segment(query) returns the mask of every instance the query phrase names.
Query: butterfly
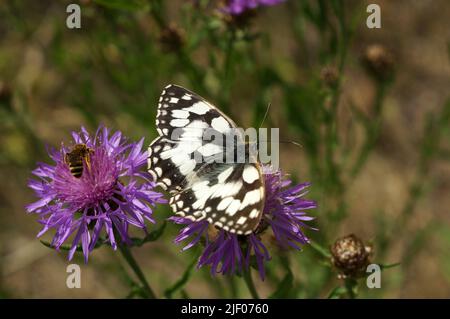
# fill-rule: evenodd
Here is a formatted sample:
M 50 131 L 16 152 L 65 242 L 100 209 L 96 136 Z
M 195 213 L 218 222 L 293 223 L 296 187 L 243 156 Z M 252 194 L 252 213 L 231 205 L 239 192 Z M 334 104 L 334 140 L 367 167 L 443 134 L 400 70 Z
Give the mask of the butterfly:
M 148 170 L 158 185 L 170 193 L 169 204 L 175 214 L 193 221 L 205 220 L 220 229 L 239 235 L 249 235 L 256 229 L 262 217 L 264 207 L 265 193 L 262 167 L 249 150 L 243 131 L 237 130 L 237 125 L 216 107 L 198 95 L 182 87 L 172 84 L 165 87 L 159 99 L 156 121 L 156 126 L 159 136 L 150 145 L 148 151 Z M 245 161 L 237 160 L 236 154 L 245 149 Z M 205 132 L 212 132 L 214 136 L 222 138 L 213 140 L 205 138 Z M 198 157 L 204 160 L 198 161 Z

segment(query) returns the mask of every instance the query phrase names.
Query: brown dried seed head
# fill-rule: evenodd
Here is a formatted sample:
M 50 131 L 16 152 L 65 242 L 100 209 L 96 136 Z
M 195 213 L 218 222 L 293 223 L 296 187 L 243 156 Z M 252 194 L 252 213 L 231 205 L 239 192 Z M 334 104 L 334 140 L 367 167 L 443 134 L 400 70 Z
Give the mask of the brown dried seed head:
M 356 276 L 363 272 L 370 262 L 371 251 L 370 247 L 366 247 L 361 239 L 360 239 L 353 234 L 337 239 L 331 248 L 332 260 L 333 265 L 346 276 Z

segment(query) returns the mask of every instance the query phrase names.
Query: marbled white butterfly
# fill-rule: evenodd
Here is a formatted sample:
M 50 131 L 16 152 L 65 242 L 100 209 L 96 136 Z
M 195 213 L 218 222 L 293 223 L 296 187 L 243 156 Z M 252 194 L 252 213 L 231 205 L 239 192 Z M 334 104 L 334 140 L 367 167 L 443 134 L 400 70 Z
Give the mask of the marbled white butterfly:
M 218 109 L 196 94 L 180 86 L 167 85 L 160 96 L 156 120 L 156 125 L 159 136 L 150 144 L 148 164 L 149 171 L 158 185 L 171 193 L 170 205 L 175 214 L 195 221 L 206 220 L 217 227 L 239 235 L 247 235 L 256 229 L 261 218 L 265 200 L 264 185 L 261 166 L 250 151 L 242 131 L 236 131 L 237 127 L 235 123 Z M 228 154 L 237 154 L 241 145 L 245 145 L 245 161 L 238 161 L 234 155 L 232 162 L 228 160 Z M 220 141 L 204 138 L 208 130 L 212 135 L 222 137 Z M 230 145 L 222 142 L 230 140 L 234 142 Z M 204 159 L 201 161 L 195 160 L 200 157 Z

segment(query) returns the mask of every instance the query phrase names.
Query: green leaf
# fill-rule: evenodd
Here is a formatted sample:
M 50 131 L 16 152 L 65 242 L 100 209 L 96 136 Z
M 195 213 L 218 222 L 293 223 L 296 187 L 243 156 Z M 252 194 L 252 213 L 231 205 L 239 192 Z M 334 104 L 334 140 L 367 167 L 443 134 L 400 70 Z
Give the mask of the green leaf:
M 59 250 L 66 251 L 70 251 L 72 246 L 70 245 L 61 245 L 59 248 Z M 55 247 L 49 242 L 42 240 L 39 241 L 45 246 L 52 249 L 55 249 Z M 94 248 L 95 250 L 104 244 L 104 240 L 101 240 L 99 239 L 96 244 Z M 80 252 L 82 252 L 82 248 L 81 244 L 79 245 L 77 245 L 75 251 Z
M 346 295 L 347 291 L 346 287 L 338 286 L 331 291 L 327 298 L 330 299 L 338 299 Z
M 187 292 L 183 289 L 180 291 L 181 297 L 183 299 L 191 299 L 191 298 Z
M 292 272 L 289 269 L 288 271 L 283 279 L 279 284 L 275 292 L 268 298 L 272 299 L 289 298 L 293 289 L 294 284 L 294 280 Z
M 131 299 L 137 296 L 138 296 L 141 298 L 146 298 L 147 296 L 143 287 L 138 285 L 138 284 L 133 282 L 133 284 L 128 295 L 124 298 L 127 299 Z
M 193 269 L 197 261 L 196 257 L 188 266 L 180 279 L 176 281 L 173 285 L 165 290 L 164 294 L 167 299 L 171 299 L 172 298 L 174 293 L 183 288 L 188 281 L 191 275 Z
M 401 264 L 399 261 L 398 263 L 388 264 L 381 264 L 380 266 L 381 270 L 383 270 L 396 267 L 400 266 Z
M 42 240 L 39 241 L 45 246 L 52 249 L 55 249 L 55 247 L 50 243 L 46 241 Z M 59 249 L 65 251 L 69 251 L 71 249 L 71 245 L 61 245 Z M 82 251 L 81 246 L 82 245 L 78 245 L 76 249 L 76 251 Z
M 310 244 L 311 247 L 322 256 L 328 259 L 331 258 L 331 254 L 328 249 L 322 246 L 316 242 L 315 241 L 311 241 Z
M 148 242 L 150 242 L 155 241 L 161 237 L 164 232 L 166 225 L 167 224 L 165 220 L 162 225 L 157 229 L 156 230 L 151 232 L 145 237 L 141 239 L 142 238 L 131 238 L 133 244 L 131 245 L 133 246 L 137 246 L 139 247 Z

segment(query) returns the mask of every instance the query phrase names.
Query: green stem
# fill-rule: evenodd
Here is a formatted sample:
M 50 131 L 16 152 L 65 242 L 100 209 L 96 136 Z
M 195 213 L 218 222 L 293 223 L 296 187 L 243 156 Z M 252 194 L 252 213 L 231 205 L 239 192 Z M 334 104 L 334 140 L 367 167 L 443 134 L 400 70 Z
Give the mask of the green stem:
M 323 257 L 327 259 L 329 259 L 331 258 L 331 254 L 330 251 L 326 248 L 322 246 L 318 243 L 312 240 L 310 242 L 310 247 L 312 248 Z
M 341 75 L 344 68 L 347 55 L 348 44 L 349 40 L 347 25 L 346 26 L 345 11 L 344 4 L 342 0 L 338 1 L 337 11 L 336 13 L 337 15 L 339 26 L 340 31 L 341 39 L 339 42 L 339 62 L 338 69 L 339 67 L 339 72 Z
M 131 252 L 128 247 L 122 244 L 119 244 L 119 249 L 122 254 L 122 255 L 140 281 L 148 298 L 152 299 L 156 299 L 156 296 L 147 281 L 142 271 L 137 262 L 131 253 Z
M 376 143 L 380 133 L 383 111 L 383 104 L 386 93 L 387 88 L 389 83 L 385 82 L 377 83 L 377 88 L 376 95 L 372 109 L 373 109 L 373 120 L 368 121 L 364 123 L 366 132 L 366 138 L 365 142 L 360 151 L 357 159 L 352 169 L 351 173 L 351 177 L 354 178 L 356 177 L 366 162 L 368 158 L 370 153 L 373 149 Z
M 231 91 L 233 75 L 232 64 L 233 57 L 236 38 L 236 33 L 235 29 L 230 29 L 226 46 L 224 60 L 223 69 L 220 74 L 222 87 L 221 91 L 221 95 L 219 97 L 221 100 L 221 106 L 224 112 L 228 113 L 230 105 L 229 106 L 230 91 Z
M 243 277 L 246 284 L 253 299 L 260 299 L 260 298 L 257 291 L 256 291 L 251 274 L 251 269 L 249 268 L 248 270 L 243 272 Z
M 208 91 L 204 84 L 204 73 L 199 68 L 192 60 L 189 56 L 189 52 L 186 52 L 186 48 L 182 47 L 177 53 L 178 60 L 180 67 L 185 69 L 187 75 L 193 86 L 196 91 L 201 94 L 206 94 Z M 153 1 L 153 6 L 150 12 L 153 18 L 161 31 L 167 28 L 167 26 L 170 24 L 166 21 L 164 4 L 161 0 Z
M 347 278 L 346 280 L 345 278 L 345 287 L 347 292 L 350 299 L 354 299 L 357 297 L 355 292 L 355 288 L 357 283 L 355 279 L 351 278 Z

